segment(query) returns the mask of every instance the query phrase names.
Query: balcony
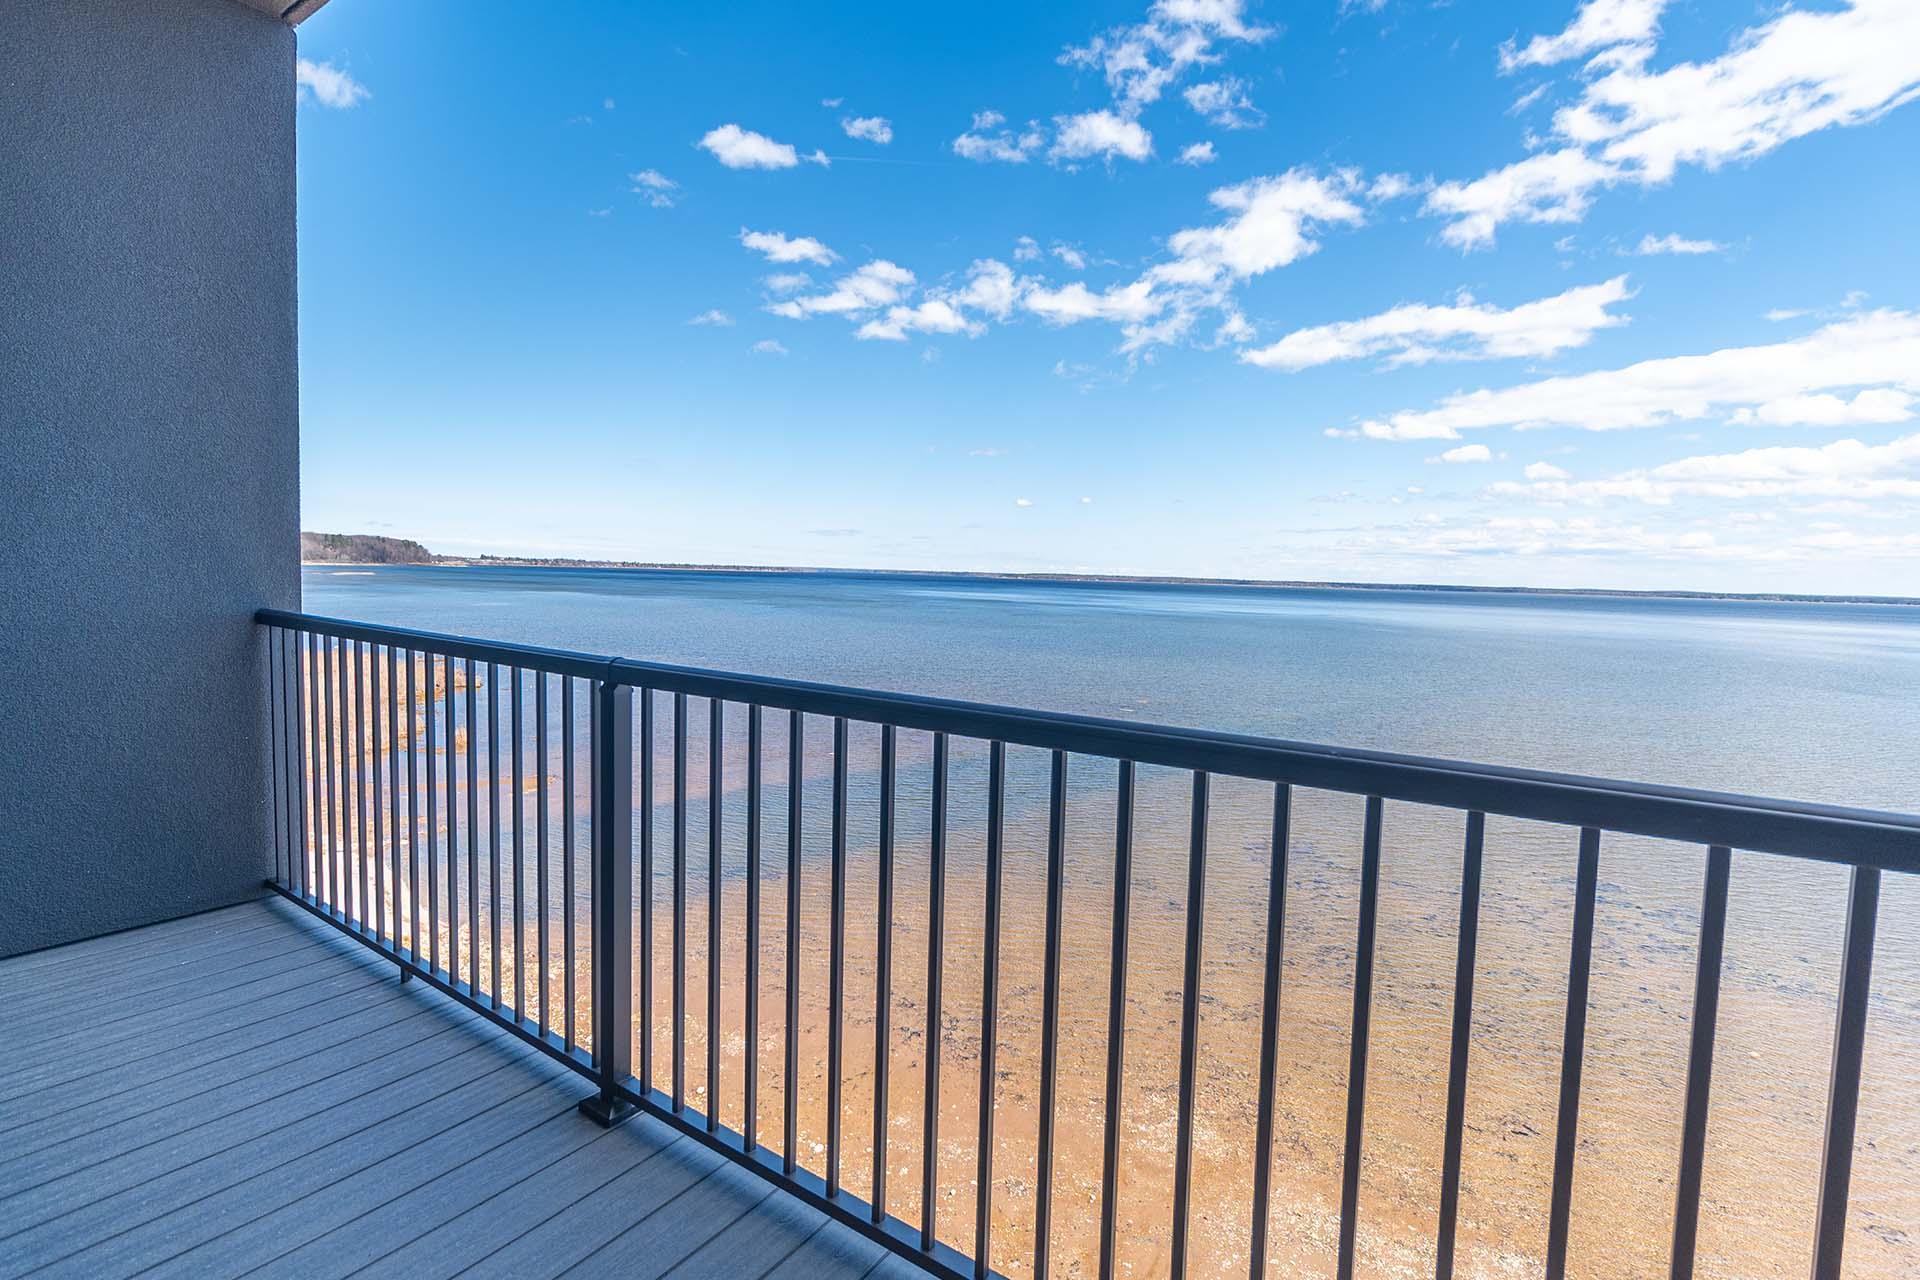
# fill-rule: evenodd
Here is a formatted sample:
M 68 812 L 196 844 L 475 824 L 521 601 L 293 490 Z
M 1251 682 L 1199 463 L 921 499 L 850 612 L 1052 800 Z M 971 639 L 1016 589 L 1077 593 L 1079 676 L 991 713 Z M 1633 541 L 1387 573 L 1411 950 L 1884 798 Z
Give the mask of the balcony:
M 1476 1071 L 1474 1002 L 1489 821 L 1525 820 L 1572 877 L 1557 1061 L 1534 1081 L 1557 1092 L 1542 1247 L 1523 1267 L 1569 1275 L 1602 860 L 1637 841 L 1703 860 L 1680 1098 L 1661 1230 L 1673 1275 L 1741 1274 L 1741 1257 L 1698 1257 L 1730 889 L 1750 857 L 1843 864 L 1847 887 L 1813 1206 L 1795 1241 L 1765 1240 L 1769 1258 L 1799 1250 L 1816 1278 L 1841 1276 L 1857 1134 L 1881 876 L 1920 869 L 1920 819 L 740 676 L 387 628 L 262 610 L 275 866 L 269 900 L 17 958 L 0 967 L 16 1021 L 0 1103 L 0 1274 L 340 1274 L 395 1265 L 408 1273 L 774 1275 L 1264 1274 L 1296 1244 L 1279 1224 L 1300 1219 L 1275 1186 L 1276 1156 L 1298 1143 L 1275 1108 L 1288 914 L 1287 860 L 1308 792 L 1350 796 L 1361 818 L 1334 1235 L 1319 1247 L 1338 1276 L 1391 1273 L 1361 1196 L 1374 1059 L 1377 960 L 1400 949 L 1380 928 L 1383 828 L 1421 814 L 1458 835 L 1444 1099 L 1420 1274 L 1454 1275 Z M 1203 1018 L 1257 1022 L 1253 1122 L 1226 1161 L 1196 1136 L 1222 1108 L 1201 1064 Z M 1259 897 L 1209 904 L 1209 858 L 1230 855 L 1218 809 L 1257 797 Z M 1003 972 L 1009 866 L 1030 829 L 1044 901 L 1013 904 L 1037 922 L 1038 969 Z M 1167 855 L 1168 828 L 1146 821 L 1170 795 L 1179 811 L 1169 946 L 1153 946 L 1143 860 Z M 1233 919 L 1259 921 L 1240 1010 L 1210 952 Z M 1129 979 L 1161 963 L 1176 977 L 1162 1027 Z M 1104 992 L 1104 1014 L 1063 1037 L 1063 987 Z M 1039 1014 L 1019 1046 L 1007 1020 L 1021 988 Z M 949 940 L 979 892 L 978 937 Z M 1017 1132 L 1033 1158 L 995 1169 Z M 873 899 L 851 889 L 855 864 L 872 872 Z

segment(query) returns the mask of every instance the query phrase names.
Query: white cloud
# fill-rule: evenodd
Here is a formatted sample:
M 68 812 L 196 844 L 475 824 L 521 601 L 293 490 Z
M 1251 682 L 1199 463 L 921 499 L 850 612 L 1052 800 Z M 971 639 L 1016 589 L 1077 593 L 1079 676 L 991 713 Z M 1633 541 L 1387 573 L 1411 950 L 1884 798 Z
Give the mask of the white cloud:
M 1452 305 L 1404 304 L 1372 317 L 1296 330 L 1269 346 L 1241 353 L 1240 360 L 1261 367 L 1298 370 L 1343 360 L 1385 356 L 1388 365 L 1420 364 L 1438 360 L 1468 360 L 1548 356 L 1587 344 L 1595 332 L 1627 323 L 1627 318 L 1608 309 L 1631 296 L 1625 275 L 1504 310 L 1466 297 Z
M 1175 163 L 1191 166 L 1197 166 L 1212 163 L 1218 158 L 1213 144 L 1210 140 L 1191 144 L 1182 149 Z
M 674 194 L 679 184 L 655 169 L 647 169 L 629 175 L 633 191 L 645 197 L 653 208 L 672 208 L 676 198 Z
M 691 318 L 687 323 L 693 326 L 731 327 L 735 322 L 731 315 L 725 311 L 717 308 L 705 311 Z
M 1545 462 L 1537 462 L 1526 465 L 1522 473 L 1528 481 L 1566 480 L 1570 478 L 1570 473 L 1557 465 Z
M 916 281 L 913 273 L 889 261 L 875 259 L 836 281 L 828 293 L 796 297 L 769 305 L 767 311 L 791 319 L 802 319 L 815 314 L 857 315 L 890 306 L 901 301 L 905 291 Z
M 1246 22 L 1244 0 L 1156 0 L 1143 23 L 1116 27 L 1092 38 L 1086 45 L 1066 48 L 1057 60 L 1064 66 L 1100 71 L 1114 99 L 1115 110 L 1131 120 L 1193 68 L 1219 62 L 1215 41 L 1258 43 L 1272 34 L 1272 29 Z
M 971 264 L 967 285 L 947 296 L 957 305 L 984 312 L 998 319 L 1004 319 L 1011 313 L 1018 299 L 1020 286 L 1009 266 L 994 259 L 982 259 Z
M 1364 211 L 1349 198 L 1355 181 L 1346 175 L 1321 176 L 1296 168 L 1278 177 L 1260 178 L 1211 192 L 1209 202 L 1231 215 L 1225 222 L 1209 227 L 1180 230 L 1168 242 L 1180 262 L 1156 270 L 1159 280 L 1183 283 L 1209 283 L 1224 274 L 1244 279 L 1288 264 L 1318 249 L 1314 233 L 1326 224 L 1358 224 L 1364 220 Z
M 1512 71 L 1522 67 L 1552 65 L 1616 45 L 1649 43 L 1657 34 L 1659 18 L 1668 0 L 1586 0 L 1567 29 L 1553 36 L 1536 36 L 1522 49 L 1509 42 L 1499 50 L 1502 70 Z
M 1043 251 L 1035 239 L 1024 235 L 1018 238 L 1012 255 L 1016 261 L 1037 261 L 1043 257 Z
M 1728 421 L 1741 425 L 1844 427 L 1903 422 L 1913 417 L 1914 394 L 1886 387 L 1862 390 L 1849 399 L 1827 393 L 1788 396 L 1766 402 L 1756 407 L 1737 410 Z
M 818 240 L 810 237 L 790 238 L 779 232 L 756 232 L 743 228 L 739 234 L 740 241 L 748 249 L 763 254 L 768 261 L 780 263 L 812 262 L 822 266 L 830 266 L 839 256 Z
M 1084 254 L 1075 247 L 1064 244 L 1056 243 L 1051 250 L 1052 254 L 1064 265 L 1071 270 L 1078 271 L 1084 270 L 1088 265 Z
M 371 96 L 370 91 L 344 71 L 327 62 L 315 62 L 301 57 L 296 63 L 296 90 L 310 95 L 323 106 L 338 109 L 348 109 Z
M 752 344 L 751 351 L 756 354 L 774 355 L 783 357 L 789 354 L 788 349 L 777 340 L 765 339 Z
M 1018 134 L 1004 127 L 1006 118 L 997 111 L 987 110 L 974 113 L 970 129 L 955 138 L 951 144 L 952 150 L 963 158 L 979 162 L 1025 163 L 1045 141 L 1037 122 L 1032 121 Z
M 1792 10 L 1735 36 L 1726 52 L 1707 62 L 1683 62 L 1658 71 L 1647 70 L 1653 47 L 1644 41 L 1615 44 L 1587 64 L 1587 80 L 1577 101 L 1556 111 L 1552 122 L 1558 146 L 1469 182 L 1443 183 L 1428 196 L 1427 212 L 1451 218 L 1442 238 L 1462 247 L 1484 245 L 1503 221 L 1568 222 L 1582 217 L 1597 189 L 1622 182 L 1651 187 L 1669 181 L 1682 164 L 1713 169 L 1763 155 L 1786 142 L 1824 129 L 1866 124 L 1920 95 L 1920 6 L 1909 0 L 1853 0 L 1840 10 Z M 1595 0 L 1583 12 L 1627 13 L 1628 4 Z
M 769 290 L 780 293 L 789 293 L 811 285 L 811 277 L 802 271 L 792 273 L 774 273 L 763 278 L 763 283 Z
M 1125 286 L 1114 286 L 1098 294 L 1077 280 L 1057 289 L 1035 286 L 1028 289 L 1022 299 L 1022 306 L 1052 325 L 1068 325 L 1084 320 L 1098 320 L 1134 324 L 1147 320 L 1161 310 L 1163 303 L 1153 295 L 1151 282 L 1141 280 Z
M 1527 483 L 1502 482 L 1488 487 L 1495 496 L 1531 498 L 1551 502 L 1591 503 L 1623 499 L 1664 506 L 1682 497 L 1729 499 L 1800 497 L 1861 500 L 1920 497 L 1920 435 L 1915 433 L 1878 446 L 1848 438 L 1818 447 L 1766 447 L 1725 454 L 1697 456 L 1592 481 L 1531 477 Z
M 1486 463 L 1492 460 L 1491 450 L 1483 444 L 1470 444 L 1456 447 L 1444 451 L 1438 455 L 1427 459 L 1429 463 L 1452 464 L 1465 464 Z
M 1019 497 L 1015 499 L 1015 507 L 1024 508 L 1031 508 L 1034 504 L 1031 499 L 1024 497 Z
M 1645 235 L 1632 252 L 1640 256 L 1667 255 L 1703 255 L 1723 252 L 1727 246 L 1711 240 L 1685 238 L 1675 232 L 1663 236 Z
M 1409 175 L 1401 173 L 1384 173 L 1377 176 L 1365 191 L 1369 201 L 1382 202 L 1394 200 L 1426 189 L 1426 184 L 1415 182 Z
M 929 298 L 913 306 L 891 306 L 884 317 L 867 321 L 855 332 L 858 339 L 904 341 L 910 332 L 938 334 L 964 333 L 970 336 L 977 336 L 985 331 L 984 323 L 967 318 L 950 302 L 943 298 Z
M 1049 157 L 1059 160 L 1072 160 L 1099 157 L 1110 161 L 1116 156 L 1142 162 L 1152 154 L 1151 134 L 1134 120 L 1124 118 L 1110 111 L 1102 110 L 1055 118 L 1055 140 L 1049 151 Z
M 840 123 L 847 136 L 856 139 L 869 141 L 882 145 L 890 143 L 894 135 L 890 122 L 881 116 L 843 118 Z
M 833 97 L 820 99 L 822 107 L 830 110 L 839 108 L 844 103 L 844 98 L 840 97 Z
M 1851 414 L 1873 414 L 1877 422 L 1911 417 L 1911 397 L 1920 394 L 1920 313 L 1880 310 L 1836 322 L 1790 341 L 1649 360 L 1618 369 L 1552 378 L 1497 390 L 1484 389 L 1448 396 L 1432 409 L 1403 411 L 1362 423 L 1353 433 L 1376 439 L 1454 439 L 1464 430 L 1498 427 L 1524 428 L 1558 426 L 1598 431 L 1657 426 L 1749 410 L 1755 422 L 1770 405 L 1777 416 L 1809 411 L 1807 402 L 1795 398 L 1844 390 L 1880 390 L 1883 394 L 1848 402 Z
M 1255 108 L 1248 93 L 1247 82 L 1235 77 L 1227 77 L 1220 80 L 1194 84 L 1183 91 L 1183 98 L 1193 110 L 1217 126 L 1232 129 L 1251 127 L 1264 121 L 1264 114 Z
M 730 123 L 711 130 L 700 139 L 698 145 L 712 154 L 725 167 L 736 169 L 784 169 L 796 167 L 801 160 L 793 145 L 775 141 L 763 135 Z M 816 151 L 808 160 L 824 164 L 825 157 Z

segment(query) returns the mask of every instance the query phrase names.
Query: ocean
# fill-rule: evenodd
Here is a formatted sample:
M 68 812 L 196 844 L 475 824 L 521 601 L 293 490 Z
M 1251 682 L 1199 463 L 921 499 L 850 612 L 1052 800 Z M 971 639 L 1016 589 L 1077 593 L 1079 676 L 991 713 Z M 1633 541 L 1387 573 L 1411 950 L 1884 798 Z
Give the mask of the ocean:
M 1064 582 L 826 572 L 794 574 L 551 568 L 313 566 L 304 571 L 304 609 L 315 614 L 757 674 L 1905 812 L 1920 807 L 1920 607 L 1480 592 Z M 1806 1273 L 1845 869 L 1736 853 L 1697 1274 L 1741 1278 Z M 1570 1272 L 1597 1279 L 1662 1271 L 1669 1239 L 1704 851 L 1666 842 L 1612 837 L 1604 842 Z M 1575 833 L 1497 818 L 1489 820 L 1461 1213 L 1460 1276 L 1536 1275 L 1545 1237 Z M 1359 1245 L 1364 1275 L 1431 1275 L 1460 856 L 1459 814 L 1387 805 Z M 1357 797 L 1298 794 L 1289 864 L 1271 1274 L 1323 1275 L 1337 1227 L 1361 823 Z M 1198 1274 L 1243 1270 L 1272 789 L 1220 780 L 1210 820 L 1195 1202 Z M 1184 776 L 1143 769 L 1137 819 L 1120 1212 L 1124 1260 L 1138 1276 L 1165 1269 L 1188 802 Z M 1097 1229 L 1112 872 L 1112 765 L 1075 759 L 1069 776 L 1062 1063 L 1053 1263 L 1062 1275 L 1088 1271 Z M 1848 1253 L 1851 1276 L 1920 1275 L 1920 885 L 1895 875 L 1883 891 Z M 1031 1271 L 1047 755 L 1011 751 L 995 1134 L 994 1265 L 1015 1276 Z M 970 1247 L 980 1034 L 983 751 L 956 743 L 941 1029 L 941 1236 Z M 926 736 L 902 733 L 888 1048 L 889 1208 L 917 1223 L 926 1006 Z M 724 869 L 717 887 L 691 858 L 689 1092 L 704 1108 L 706 1036 L 722 1039 L 721 1115 L 741 1123 L 745 735 L 729 708 L 722 766 Z M 877 741 L 857 726 L 851 739 L 847 1111 L 849 1186 L 871 1178 L 876 1018 Z M 768 719 L 760 1140 L 781 1143 L 785 728 Z M 810 927 L 802 954 L 802 1158 L 817 1166 L 823 1123 L 825 941 Z M 825 921 L 823 786 L 812 786 L 804 822 L 805 919 Z M 704 1004 L 708 889 L 722 902 L 724 1001 L 710 1032 Z M 828 771 L 826 726 L 809 726 L 804 762 L 809 782 Z M 690 779 L 706 777 L 705 706 L 690 717 Z M 706 850 L 704 782 L 689 782 L 690 847 Z M 656 757 L 656 832 L 665 837 L 672 793 L 663 753 Z M 662 924 L 652 960 L 662 993 L 670 968 Z M 671 894 L 663 873 L 648 893 L 658 920 Z M 656 1044 L 673 1031 L 656 1007 Z

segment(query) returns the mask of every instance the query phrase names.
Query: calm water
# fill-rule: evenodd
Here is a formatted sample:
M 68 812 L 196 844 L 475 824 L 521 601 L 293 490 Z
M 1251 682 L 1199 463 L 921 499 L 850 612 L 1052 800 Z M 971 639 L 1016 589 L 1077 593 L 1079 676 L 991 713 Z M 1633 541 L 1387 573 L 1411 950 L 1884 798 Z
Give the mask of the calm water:
M 1920 807 L 1920 608 L 1476 594 L 1008 583 L 968 579 L 471 568 L 307 569 L 304 606 L 313 613 L 679 663 L 1360 746 L 1910 811 Z M 1737 855 L 1701 1234 L 1704 1275 L 1804 1275 L 1844 879 L 1837 869 Z M 1605 845 L 1572 1253 L 1580 1276 L 1643 1275 L 1666 1265 L 1702 859 L 1697 849 L 1619 838 Z M 1461 1275 L 1535 1275 L 1543 1242 L 1573 867 L 1569 832 L 1490 821 L 1461 1222 Z M 1459 858 L 1458 815 L 1388 806 L 1359 1250 L 1368 1275 L 1430 1274 Z M 1361 811 L 1352 797 L 1299 795 L 1289 892 L 1272 1264 L 1277 1275 L 1325 1273 L 1337 1218 Z M 1203 1271 L 1244 1267 L 1269 792 L 1222 781 L 1211 820 L 1196 1232 Z M 1124 1255 L 1133 1275 L 1164 1269 L 1186 824 L 1185 779 L 1142 772 L 1124 1140 L 1131 1175 L 1120 1196 Z M 1920 1275 L 1920 890 L 1895 877 L 1884 894 L 1849 1263 L 1860 1276 Z M 1085 1272 L 1097 1223 L 1112 831 L 1110 766 L 1076 762 L 1070 784 L 1061 1150 L 1055 1183 L 1056 1269 Z M 1038 968 L 1047 761 L 1016 751 L 1010 760 L 1008 893 L 996 1124 L 995 1264 L 1016 1275 L 1030 1270 Z M 959 1193 L 937 1207 L 942 1237 L 969 1244 L 979 1033 L 979 753 L 957 748 L 942 1034 L 942 1175 Z M 925 742 L 903 733 L 889 1092 L 891 1209 L 918 1221 L 920 1066 L 925 1060 Z M 873 993 L 875 743 L 854 733 L 851 1033 L 847 1129 L 870 1136 L 877 1001 Z M 738 728 L 727 721 L 723 975 L 743 974 Z M 769 721 L 767 875 L 784 874 L 784 725 Z M 721 1009 L 722 1115 L 737 1125 L 745 1024 L 731 993 Z M 824 956 L 802 954 L 808 1090 L 818 1092 Z M 705 1003 L 696 997 L 689 1090 L 704 1099 Z M 849 1152 L 848 1184 L 864 1192 L 873 1154 L 867 1138 Z M 825 726 L 808 728 L 807 776 L 825 772 Z M 779 938 L 785 890 L 769 882 L 764 932 Z M 704 707 L 689 741 L 693 779 L 705 778 Z M 812 1161 L 825 1126 L 818 1106 L 798 1116 Z M 704 784 L 693 784 L 692 842 L 704 850 Z M 824 875 L 805 875 L 807 912 L 824 912 Z M 762 1005 L 777 1009 L 784 970 L 771 958 Z M 779 1107 L 762 1103 L 762 1141 L 779 1145 Z M 783 1028 L 763 1019 L 763 1059 L 778 1059 Z M 815 805 L 808 805 L 808 850 L 826 848 Z M 709 886 L 698 866 L 691 886 L 698 918 Z M 704 992 L 702 944 L 691 990 Z

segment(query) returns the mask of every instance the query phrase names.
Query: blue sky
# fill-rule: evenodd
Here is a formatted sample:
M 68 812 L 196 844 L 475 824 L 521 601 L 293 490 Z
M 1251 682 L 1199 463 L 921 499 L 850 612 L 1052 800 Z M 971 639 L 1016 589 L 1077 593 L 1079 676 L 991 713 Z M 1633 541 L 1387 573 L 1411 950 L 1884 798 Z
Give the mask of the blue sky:
M 721 6 L 334 0 L 298 31 L 303 525 L 417 537 L 438 550 L 704 562 L 1920 595 L 1920 103 L 1920 7 L 1907 0 L 1770 4 L 1619 0 L 1530 4 L 1219 0 L 1070 4 Z

